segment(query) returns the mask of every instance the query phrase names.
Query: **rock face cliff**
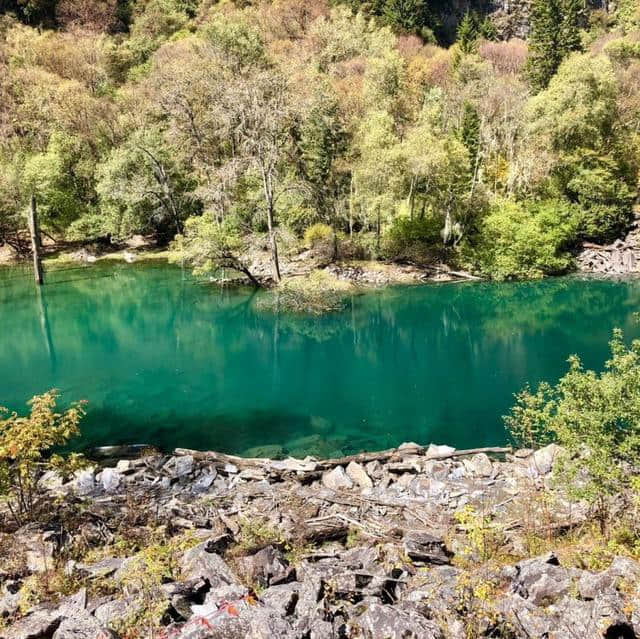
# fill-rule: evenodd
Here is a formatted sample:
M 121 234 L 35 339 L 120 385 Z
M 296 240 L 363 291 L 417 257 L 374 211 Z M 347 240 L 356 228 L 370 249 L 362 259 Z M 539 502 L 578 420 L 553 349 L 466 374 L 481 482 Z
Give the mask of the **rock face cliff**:
M 496 0 L 490 4 L 489 10 L 489 14 L 501 37 L 507 39 L 513 37 L 526 38 L 530 30 L 530 23 L 531 7 L 534 0 Z
M 442 2 L 440 7 L 435 9 L 442 22 L 444 31 L 451 42 L 455 41 L 455 35 L 458 23 L 467 11 L 472 11 L 482 16 L 486 15 L 490 17 L 496 27 L 500 38 L 505 39 L 513 37 L 526 38 L 529 32 L 531 6 L 534 0 L 474 0 L 470 1 L 455 0 L 451 2 Z
M 496 28 L 501 39 L 516 37 L 526 39 L 530 31 L 530 22 L 531 12 L 534 0 L 455 0 L 451 2 L 443 2 L 438 12 L 441 18 L 444 27 L 451 40 L 455 41 L 455 32 L 460 19 L 468 11 L 472 11 L 482 15 L 486 15 L 490 17 Z M 585 4 L 589 9 L 602 9 L 609 10 L 609 3 L 599 0 L 587 0 Z

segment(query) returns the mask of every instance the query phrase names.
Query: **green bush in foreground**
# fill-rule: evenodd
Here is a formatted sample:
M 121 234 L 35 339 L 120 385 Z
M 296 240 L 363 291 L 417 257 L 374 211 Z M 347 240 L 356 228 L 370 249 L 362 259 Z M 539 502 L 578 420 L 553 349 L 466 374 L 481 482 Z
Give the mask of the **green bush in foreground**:
M 85 413 L 84 403 L 80 402 L 75 404 L 62 414 L 55 411 L 58 395 L 57 391 L 52 390 L 42 395 L 34 397 L 29 403 L 31 410 L 29 417 L 21 417 L 14 413 L 9 414 L 6 409 L 0 407 L 0 417 L 4 414 L 6 419 L 0 419 L 0 498 L 5 501 L 15 522 L 19 526 L 35 517 L 42 496 L 37 489 L 37 482 L 43 472 L 54 469 L 70 472 L 80 467 L 82 460 L 81 456 L 73 453 L 66 458 L 60 455 L 49 455 L 51 449 L 65 444 L 72 438 L 79 434 L 79 423 Z
M 606 499 L 633 485 L 640 458 L 640 340 L 634 340 L 629 348 L 625 345 L 621 331 L 616 330 L 611 341 L 611 357 L 602 373 L 584 369 L 578 356 L 570 357 L 570 370 L 555 387 L 543 382 L 535 392 L 526 387 L 517 397 L 517 403 L 505 420 L 507 427 L 517 440 L 528 445 L 536 445 L 554 441 L 564 448 L 557 467 L 557 473 L 575 497 L 586 500 L 596 508 L 596 513 L 603 526 L 606 518 Z

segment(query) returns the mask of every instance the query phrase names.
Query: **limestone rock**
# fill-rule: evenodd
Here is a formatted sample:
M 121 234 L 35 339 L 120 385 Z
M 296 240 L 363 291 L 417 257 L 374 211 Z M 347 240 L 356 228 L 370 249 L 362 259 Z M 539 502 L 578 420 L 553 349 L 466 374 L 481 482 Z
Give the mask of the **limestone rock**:
M 373 487 L 373 482 L 363 467 L 359 464 L 351 460 L 346 469 L 346 474 L 354 483 L 364 489 L 368 489 Z
M 207 580 L 212 587 L 223 585 L 227 585 L 237 582 L 229 567 L 219 555 L 209 551 L 207 541 L 193 548 L 185 553 L 182 560 L 182 571 L 186 579 L 194 579 L 201 578 Z
M 276 611 L 280 616 L 284 617 L 291 616 L 295 612 L 299 597 L 300 584 L 296 582 L 291 582 L 270 587 L 262 593 L 262 601 L 268 606 Z
M 363 614 L 358 617 L 357 621 L 364 639 L 441 639 L 442 633 L 436 624 L 432 621 L 412 610 L 403 610 L 395 606 L 387 606 L 377 603 L 370 603 Z
M 48 637 L 52 637 L 62 622 L 62 617 L 57 611 L 43 610 L 37 610 L 10 626 L 5 628 L 0 628 L 0 639 L 42 639 Z
M 116 469 L 110 468 L 105 468 L 100 475 L 100 481 L 105 492 L 112 494 L 116 493 L 122 481 L 122 476 Z
M 451 453 L 455 452 L 456 449 L 452 447 L 444 445 L 439 445 L 431 444 L 428 448 L 426 454 L 426 459 L 428 460 L 441 458 L 451 454 Z
M 194 465 L 194 458 L 190 455 L 180 455 L 182 456 L 173 457 L 164 465 L 164 469 L 172 478 L 179 478 L 187 476 L 192 472 Z
M 281 584 L 295 579 L 295 569 L 289 565 L 283 554 L 272 546 L 267 546 L 258 552 L 242 559 L 241 563 L 245 578 L 250 583 L 257 583 L 264 587 L 271 585 Z
M 117 635 L 115 633 L 101 625 L 96 618 L 86 613 L 78 613 L 70 617 L 65 618 L 53 635 L 51 639 L 116 639 Z
M 335 491 L 346 489 L 351 489 L 353 486 L 353 482 L 346 474 L 342 466 L 338 466 L 333 469 L 323 474 L 322 479 L 323 486 Z
M 468 459 L 465 459 L 463 463 L 465 467 L 473 476 L 480 477 L 491 477 L 493 470 L 493 465 L 489 457 L 484 453 L 480 453 Z
M 567 570 L 561 567 L 555 555 L 550 554 L 540 557 L 523 561 L 516 565 L 517 574 L 513 585 L 514 591 L 537 606 L 545 606 L 554 602 L 569 591 L 571 581 Z
M 414 531 L 409 531 L 405 536 L 403 542 L 406 555 L 410 557 L 415 562 L 425 564 L 431 564 L 442 565 L 449 564 L 453 555 L 447 548 L 443 540 L 424 532 Z

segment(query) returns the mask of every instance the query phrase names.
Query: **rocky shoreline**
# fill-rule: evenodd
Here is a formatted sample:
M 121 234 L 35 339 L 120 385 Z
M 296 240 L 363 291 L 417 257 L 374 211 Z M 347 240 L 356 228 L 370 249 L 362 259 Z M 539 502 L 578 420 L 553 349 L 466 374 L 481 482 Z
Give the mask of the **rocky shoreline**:
M 636 218 L 630 231 L 624 239 L 618 239 L 610 245 L 599 245 L 591 243 L 585 243 L 582 250 L 577 257 L 578 272 L 610 276 L 622 276 L 640 273 L 640 214 L 636 212 Z
M 396 449 L 335 460 L 245 459 L 209 452 L 178 450 L 172 455 L 149 454 L 79 471 L 69 482 L 51 472 L 40 478 L 40 488 L 54 498 L 56 513 L 47 524 L 30 524 L 0 538 L 0 638 L 7 639 L 135 638 L 302 639 L 358 638 L 381 639 L 547 638 L 626 639 L 640 634 L 640 563 L 621 554 L 591 569 L 571 561 L 553 545 L 551 532 L 569 532 L 586 523 L 586 509 L 557 495 L 549 507 L 554 490 L 551 473 L 558 450 L 554 445 L 536 451 L 500 449 L 460 451 L 444 446 L 406 444 Z M 37 590 L 34 585 L 44 579 L 50 588 Z M 62 516 L 71 508 L 73 517 Z

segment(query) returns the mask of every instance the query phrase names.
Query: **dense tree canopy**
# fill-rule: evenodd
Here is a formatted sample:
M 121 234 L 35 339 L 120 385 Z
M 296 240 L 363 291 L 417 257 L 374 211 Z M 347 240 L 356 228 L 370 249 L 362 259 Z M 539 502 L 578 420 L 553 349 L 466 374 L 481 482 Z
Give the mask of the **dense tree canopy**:
M 257 246 L 269 251 L 274 279 L 278 280 L 278 245 L 301 242 L 306 229 L 320 223 L 332 228 L 337 241 L 349 243 L 352 255 L 423 261 L 445 259 L 489 276 L 507 278 L 561 272 L 571 267 L 572 252 L 585 240 L 603 242 L 621 236 L 630 225 L 637 196 L 640 132 L 640 17 L 625 1 L 607 20 L 587 19 L 582 3 L 571 0 L 535 0 L 530 41 L 505 39 L 483 15 L 461 14 L 456 43 L 446 49 L 435 44 L 443 3 L 418 0 L 326 1 L 283 0 L 221 3 L 199 0 L 89 0 L 4 0 L 0 22 L 0 242 L 25 248 L 26 209 L 32 192 L 37 195 L 44 230 L 60 240 L 121 240 L 139 232 L 167 244 L 178 234 L 183 252 L 199 264 L 247 267 L 246 252 Z

